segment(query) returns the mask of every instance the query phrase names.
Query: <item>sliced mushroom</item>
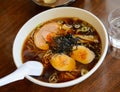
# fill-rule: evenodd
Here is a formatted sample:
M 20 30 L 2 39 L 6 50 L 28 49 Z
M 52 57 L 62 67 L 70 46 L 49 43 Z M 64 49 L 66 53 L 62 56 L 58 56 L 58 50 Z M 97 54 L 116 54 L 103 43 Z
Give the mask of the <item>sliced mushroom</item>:
M 94 42 L 99 42 L 97 37 L 92 35 L 76 35 L 74 36 L 82 39 L 82 40 Z

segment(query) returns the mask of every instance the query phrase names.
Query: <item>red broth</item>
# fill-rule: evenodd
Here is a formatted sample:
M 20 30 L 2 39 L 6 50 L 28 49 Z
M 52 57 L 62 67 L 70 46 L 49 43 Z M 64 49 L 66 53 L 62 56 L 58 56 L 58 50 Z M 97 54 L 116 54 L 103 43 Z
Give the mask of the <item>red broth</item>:
M 63 18 L 59 18 L 53 19 L 37 26 L 28 36 L 24 43 L 22 51 L 22 57 L 23 63 L 29 60 L 36 60 L 40 62 L 44 65 L 44 70 L 41 76 L 36 76 L 38 77 L 32 76 L 37 79 L 45 82 L 56 83 L 68 81 L 72 80 L 84 75 L 92 69 L 98 61 L 101 55 L 101 41 L 99 36 L 95 28 L 90 24 L 85 21 L 81 20 L 77 18 L 71 17 L 67 17 Z M 95 58 L 90 63 L 86 64 L 81 63 L 76 60 L 75 61 L 76 65 L 74 70 L 70 71 L 60 71 L 56 69 L 51 65 L 50 61 L 53 55 L 56 54 L 60 54 L 62 53 L 70 57 L 73 50 L 73 46 L 82 46 L 86 47 L 90 50 L 94 52 L 95 56 Z M 55 33 L 51 36 L 47 35 L 48 40 L 44 39 L 49 47 L 48 49 L 44 50 L 39 48 L 35 45 L 34 36 L 36 32 L 37 32 L 43 27 L 47 24 L 49 24 L 50 23 L 57 23 L 59 26 L 59 32 Z M 80 38 L 79 36 L 80 34 Z

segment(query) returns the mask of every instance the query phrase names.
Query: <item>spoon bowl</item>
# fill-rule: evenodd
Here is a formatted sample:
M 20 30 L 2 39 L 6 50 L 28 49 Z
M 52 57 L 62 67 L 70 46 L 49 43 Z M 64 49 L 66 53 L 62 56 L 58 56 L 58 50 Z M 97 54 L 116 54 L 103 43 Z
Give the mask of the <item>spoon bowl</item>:
M 10 83 L 15 81 L 24 79 L 25 76 L 29 75 L 40 76 L 41 75 L 43 70 L 43 66 L 40 62 L 34 61 L 29 61 L 23 64 L 16 70 L 12 73 L 2 78 L 0 78 L 0 86 L 3 86 Z
M 40 62 L 36 61 L 28 61 L 22 65 L 22 67 L 26 67 L 24 68 L 29 69 L 28 75 L 40 76 L 42 74 L 43 70 L 43 66 Z M 32 71 L 31 72 L 31 70 L 32 70 Z

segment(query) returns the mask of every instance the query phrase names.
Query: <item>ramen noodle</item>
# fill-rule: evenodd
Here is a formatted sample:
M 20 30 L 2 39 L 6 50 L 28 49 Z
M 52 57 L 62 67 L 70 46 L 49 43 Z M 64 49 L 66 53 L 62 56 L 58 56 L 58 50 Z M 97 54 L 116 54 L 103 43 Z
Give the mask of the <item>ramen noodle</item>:
M 44 23 L 38 25 L 28 36 L 25 41 L 23 46 L 22 55 L 23 63 L 30 60 L 36 60 L 42 63 L 44 67 L 44 70 L 41 76 L 36 76 L 38 77 L 32 76 L 35 78 L 42 81 L 52 83 L 56 83 L 69 81 L 77 78 L 81 76 L 83 76 L 91 70 L 95 65 L 98 61 L 101 55 L 101 41 L 99 35 L 96 30 L 91 24 L 87 23 L 87 22 L 75 17 L 67 17 L 63 18 L 58 18 L 50 20 Z

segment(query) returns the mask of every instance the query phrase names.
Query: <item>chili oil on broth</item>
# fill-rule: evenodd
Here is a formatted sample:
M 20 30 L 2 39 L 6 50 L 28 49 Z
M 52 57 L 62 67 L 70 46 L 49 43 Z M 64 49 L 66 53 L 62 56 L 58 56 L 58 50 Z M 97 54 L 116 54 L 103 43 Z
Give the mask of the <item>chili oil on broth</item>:
M 42 75 L 37 77 L 33 76 L 35 78 L 42 81 L 47 82 L 55 83 L 68 81 L 72 80 L 84 75 L 92 69 L 98 61 L 100 57 L 101 53 L 101 49 L 102 47 L 100 38 L 95 28 L 91 25 L 85 21 L 79 19 L 75 17 L 67 17 L 63 18 L 58 18 L 50 20 L 44 23 L 37 26 L 28 36 L 24 43 L 22 51 L 22 57 L 23 63 L 30 60 L 36 60 L 40 62 L 44 65 L 44 70 L 42 74 Z M 40 39 L 42 39 L 41 41 L 45 41 L 44 44 L 45 44 L 44 48 L 42 47 L 38 47 L 35 43 L 35 36 L 36 37 L 38 37 L 39 39 L 36 41 L 36 43 Z M 68 65 L 64 66 L 64 64 L 61 69 L 59 68 L 58 68 L 61 62 L 63 63 L 65 58 L 66 61 L 64 62 L 67 63 L 74 65 L 74 66 Z M 46 32 L 47 33 L 42 32 L 41 29 L 45 30 Z M 78 54 L 81 55 L 81 58 L 77 58 L 80 57 Z M 57 30 L 55 27 L 54 29 L 54 24 L 56 28 L 57 26 Z M 84 54 L 88 54 L 86 55 L 84 57 Z M 45 28 L 45 27 L 49 27 L 50 28 Z M 39 38 L 39 37 L 39 35 L 42 37 Z M 79 54 L 79 52 L 81 53 L 83 54 Z M 86 58 L 85 59 L 85 60 L 82 59 Z M 52 29 L 54 30 L 50 30 L 51 29 Z M 38 32 L 41 31 L 40 33 Z

